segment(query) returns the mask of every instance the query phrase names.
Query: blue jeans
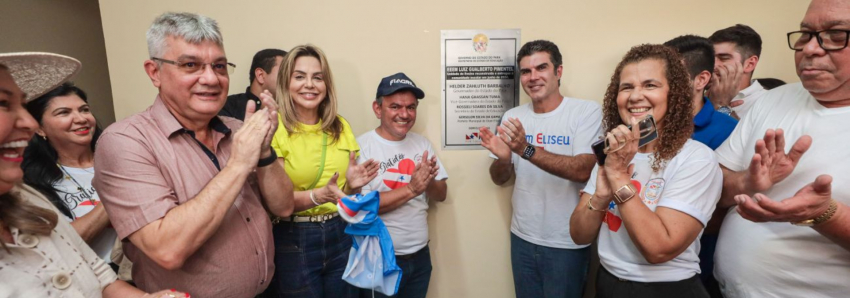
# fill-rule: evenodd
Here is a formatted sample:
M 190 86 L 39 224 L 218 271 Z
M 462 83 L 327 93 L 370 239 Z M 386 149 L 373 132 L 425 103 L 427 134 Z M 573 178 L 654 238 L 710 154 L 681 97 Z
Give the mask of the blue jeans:
M 402 269 L 402 278 L 399 284 L 398 292 L 393 296 L 388 296 L 374 291 L 374 297 L 387 298 L 387 297 L 400 298 L 425 298 L 428 290 L 432 268 L 429 246 L 426 246 L 415 253 L 411 254 L 409 258 L 397 256 L 396 261 L 397 265 Z M 373 291 L 369 289 L 361 289 L 361 298 L 369 298 L 373 297 Z
M 282 222 L 273 226 L 273 230 L 275 245 L 275 274 L 272 285 L 278 297 L 297 298 L 311 298 L 330 297 L 353 298 L 357 297 L 358 292 L 357 288 L 342 280 L 342 275 L 346 267 L 352 242 L 351 237 L 343 232 L 347 225 L 338 216 L 323 223 L 305 223 Z
M 530 243 L 511 233 L 511 259 L 514 283 L 517 298 L 548 298 L 563 297 L 578 298 L 582 297 L 589 263 L 589 247 L 578 249 L 566 249 L 546 247 Z

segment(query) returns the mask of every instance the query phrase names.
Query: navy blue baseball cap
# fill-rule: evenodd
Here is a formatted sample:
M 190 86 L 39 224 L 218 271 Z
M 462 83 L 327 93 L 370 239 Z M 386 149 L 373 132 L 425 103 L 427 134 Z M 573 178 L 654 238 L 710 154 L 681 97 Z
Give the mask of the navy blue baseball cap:
M 412 92 L 418 100 L 426 97 L 423 91 L 417 87 L 413 81 L 403 73 L 400 72 L 393 75 L 383 78 L 377 89 L 376 99 L 385 96 L 390 95 L 399 91 L 406 90 L 412 91 Z

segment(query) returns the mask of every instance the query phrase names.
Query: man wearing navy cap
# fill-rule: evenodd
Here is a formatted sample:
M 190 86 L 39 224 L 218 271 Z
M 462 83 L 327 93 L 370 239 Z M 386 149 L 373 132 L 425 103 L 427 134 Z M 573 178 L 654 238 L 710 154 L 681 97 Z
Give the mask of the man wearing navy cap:
M 446 199 L 447 175 L 435 153 L 432 145 L 425 137 L 409 131 L 415 123 L 418 103 L 425 95 L 405 73 L 398 73 L 382 79 L 377 89 L 376 100 L 372 103 L 373 110 L 380 123 L 377 128 L 358 137 L 357 141 L 361 148 L 359 159 L 365 160 L 374 159 L 380 162 L 378 176 L 368 184 L 362 188 L 363 194 L 376 190 L 380 192 L 380 205 L 379 212 L 392 238 L 397 264 L 402 270 L 402 276 L 396 297 L 426 297 L 432 269 L 428 244 L 427 210 L 429 198 L 441 202 Z M 363 291 L 365 296 L 372 297 L 372 291 Z M 375 291 L 374 297 L 387 297 Z

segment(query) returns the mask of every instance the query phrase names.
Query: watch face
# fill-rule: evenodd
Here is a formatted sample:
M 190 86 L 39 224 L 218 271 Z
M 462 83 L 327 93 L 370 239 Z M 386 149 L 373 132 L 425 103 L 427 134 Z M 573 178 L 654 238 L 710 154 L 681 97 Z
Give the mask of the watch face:
M 528 145 L 523 152 L 522 157 L 522 158 L 527 159 L 528 159 L 534 154 L 536 150 L 534 149 L 536 148 L 531 145 Z

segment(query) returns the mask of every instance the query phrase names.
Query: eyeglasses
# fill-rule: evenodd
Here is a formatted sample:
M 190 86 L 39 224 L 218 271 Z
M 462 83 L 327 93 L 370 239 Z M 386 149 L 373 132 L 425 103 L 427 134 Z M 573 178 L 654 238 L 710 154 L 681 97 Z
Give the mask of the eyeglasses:
M 817 41 L 821 48 L 828 51 L 840 50 L 846 48 L 848 44 L 848 37 L 850 37 L 850 30 L 823 30 L 821 31 L 796 31 L 787 33 L 788 43 L 789 47 L 793 50 L 800 51 L 810 42 L 813 36 L 817 39 Z
M 233 73 L 235 69 L 236 65 L 232 63 L 227 62 L 223 62 L 203 63 L 191 61 L 185 62 L 180 62 L 163 59 L 161 58 L 151 57 L 151 60 L 162 62 L 174 65 L 178 67 L 182 71 L 189 74 L 195 74 L 203 71 L 206 65 L 210 65 L 214 72 L 220 75 L 228 75 Z

